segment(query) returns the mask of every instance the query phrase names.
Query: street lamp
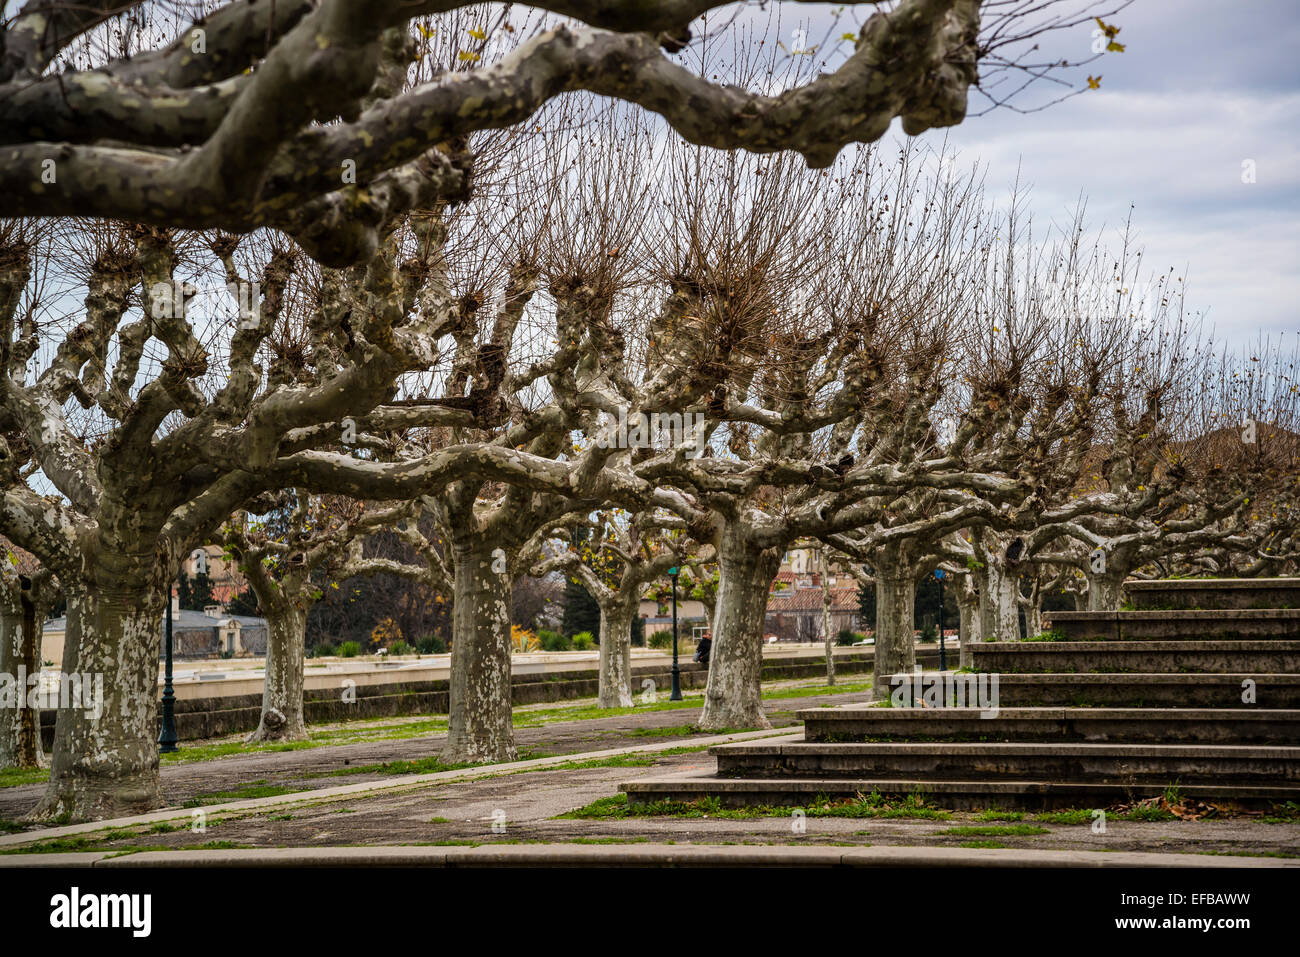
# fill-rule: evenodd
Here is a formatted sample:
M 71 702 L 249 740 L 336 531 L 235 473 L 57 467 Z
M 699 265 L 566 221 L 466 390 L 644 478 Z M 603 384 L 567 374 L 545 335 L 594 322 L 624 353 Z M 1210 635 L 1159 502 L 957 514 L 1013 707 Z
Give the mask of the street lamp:
M 166 609 L 165 648 L 165 679 L 162 700 L 162 718 L 159 739 L 160 753 L 169 753 L 177 751 L 178 736 L 175 725 L 174 710 L 175 698 L 173 682 L 173 621 L 171 588 L 169 584 Z M 207 575 L 207 552 L 202 548 L 193 550 L 190 557 L 194 560 L 195 575 Z
M 939 594 L 938 627 L 939 635 L 939 657 L 940 671 L 946 671 L 946 662 L 944 632 L 944 594 L 943 589 L 946 573 L 942 568 L 938 568 L 933 572 L 938 584 Z
M 680 569 L 675 565 L 669 569 L 668 573 L 672 580 L 672 616 L 673 638 L 672 688 L 669 700 L 676 701 L 683 700 L 680 685 L 680 673 L 678 655 L 678 627 L 677 604 L 677 582 Z
M 175 697 L 173 685 L 173 621 L 171 588 L 169 584 L 166 606 L 165 646 L 165 682 L 162 700 L 162 722 L 158 741 L 160 753 L 169 753 L 178 751 L 177 743 L 178 739 L 174 717 L 174 707 Z

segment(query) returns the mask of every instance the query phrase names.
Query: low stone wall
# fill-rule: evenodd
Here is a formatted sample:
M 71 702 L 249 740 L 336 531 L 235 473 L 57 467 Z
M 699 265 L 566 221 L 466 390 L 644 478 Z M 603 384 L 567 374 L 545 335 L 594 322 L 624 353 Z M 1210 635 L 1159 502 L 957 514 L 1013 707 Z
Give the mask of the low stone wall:
M 343 687 L 332 689 L 308 689 L 303 696 L 308 724 L 367 718 L 448 713 L 448 679 L 428 681 L 369 685 L 358 683 L 353 687 L 355 701 L 343 701 Z M 260 720 L 262 697 L 261 693 L 175 701 L 176 732 L 182 741 L 214 737 L 255 730 Z M 572 671 L 513 675 L 512 700 L 517 705 L 596 697 L 599 677 L 594 667 Z M 764 681 L 816 678 L 825 674 L 824 656 L 764 657 L 762 676 Z M 666 696 L 671 688 L 671 665 L 633 666 L 633 695 L 641 695 L 646 679 L 654 681 L 657 694 Z M 865 647 L 835 654 L 837 676 L 871 673 L 874 661 L 874 648 Z M 680 661 L 681 684 L 684 689 L 703 688 L 707 681 L 707 669 L 691 660 Z M 917 662 L 928 669 L 938 666 L 938 646 L 917 650 Z M 42 733 L 47 749 L 52 746 L 55 711 L 42 712 Z M 948 647 L 949 668 L 956 666 L 957 648 Z

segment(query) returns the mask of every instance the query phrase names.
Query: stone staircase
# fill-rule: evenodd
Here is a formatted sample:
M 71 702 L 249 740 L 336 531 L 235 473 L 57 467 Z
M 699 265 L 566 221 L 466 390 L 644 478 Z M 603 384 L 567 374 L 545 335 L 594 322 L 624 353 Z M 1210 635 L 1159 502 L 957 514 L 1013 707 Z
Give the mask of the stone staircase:
M 872 793 L 895 800 L 920 791 L 932 805 L 953 809 L 996 808 L 1033 810 L 1104 807 L 1158 795 L 1172 785 L 1189 799 L 1262 807 L 1300 799 L 1300 579 L 1220 580 L 1129 582 L 1135 611 L 1053 613 L 1048 627 L 1058 640 L 978 643 L 972 647 L 976 675 L 925 673 L 919 683 L 929 694 L 901 695 L 902 707 L 871 703 L 800 711 L 804 732 L 710 748 L 718 768 L 629 782 L 621 786 L 632 804 L 717 798 L 724 806 L 805 804 L 817 798 L 841 799 Z M 980 681 L 988 692 L 998 678 L 992 708 L 986 696 L 976 706 L 954 707 L 955 683 Z M 894 676 L 901 691 L 917 681 L 915 676 Z

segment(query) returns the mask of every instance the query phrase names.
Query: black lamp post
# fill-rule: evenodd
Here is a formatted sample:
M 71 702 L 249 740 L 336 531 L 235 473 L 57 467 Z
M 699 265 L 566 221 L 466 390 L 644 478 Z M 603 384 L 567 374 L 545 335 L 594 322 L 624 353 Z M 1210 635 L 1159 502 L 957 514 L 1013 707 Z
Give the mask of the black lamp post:
M 166 609 L 165 644 L 165 682 L 162 700 L 162 720 L 159 738 L 160 753 L 176 752 L 178 738 L 174 717 L 174 706 L 175 698 L 173 684 L 173 622 L 171 589 L 169 585 Z
M 942 568 L 937 568 L 934 573 L 938 584 L 939 594 L 938 626 L 939 648 L 939 662 L 941 671 L 946 671 L 946 661 L 944 631 L 944 581 L 946 574 Z
M 672 580 L 672 608 L 673 642 L 672 687 L 670 700 L 675 701 L 683 700 L 680 685 L 680 673 L 678 657 L 678 628 L 677 605 L 677 582 L 680 568 L 674 566 L 667 571 Z

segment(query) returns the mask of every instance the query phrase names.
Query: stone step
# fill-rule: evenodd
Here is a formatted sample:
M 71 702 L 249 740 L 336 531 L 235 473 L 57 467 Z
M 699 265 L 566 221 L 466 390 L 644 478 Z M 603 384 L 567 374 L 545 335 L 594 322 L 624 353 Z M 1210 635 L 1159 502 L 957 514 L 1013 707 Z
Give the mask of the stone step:
M 1236 783 L 1300 783 L 1300 747 L 1070 743 L 809 743 L 797 734 L 788 737 L 714 746 L 709 752 L 716 757 L 718 776 L 750 778 L 858 778 L 922 780 L 990 780 L 1007 779 L 1064 782 L 1179 784 L 1223 784 L 1227 778 Z
M 1242 698 L 1248 687 L 1245 682 L 1253 682 L 1254 707 L 1266 709 L 1300 709 L 1300 675 L 1251 674 L 1135 673 L 1092 674 L 1088 673 L 999 673 L 998 700 L 1001 707 L 1100 707 L 1123 708 L 1238 708 L 1252 706 Z
M 731 808 L 762 806 L 800 808 L 822 800 L 851 800 L 877 793 L 887 800 L 900 801 L 918 796 L 930 807 L 954 810 L 993 808 L 1013 810 L 1039 810 L 1105 808 L 1161 795 L 1168 786 L 1177 786 L 1182 796 L 1194 800 L 1263 808 L 1300 799 L 1300 785 L 1210 784 L 1071 782 L 1066 783 L 1017 780 L 915 780 L 862 777 L 824 778 L 720 778 L 705 768 L 660 778 L 643 778 L 619 784 L 632 806 L 663 801 L 687 802 L 711 799 Z
M 1123 585 L 1133 605 L 1140 609 L 1300 609 L 1300 578 L 1285 578 L 1231 579 L 1187 579 L 1129 580 Z
M 804 722 L 806 740 L 820 743 L 894 741 L 926 742 L 935 741 L 1050 742 L 1085 741 L 1115 743 L 1294 745 L 1300 742 L 1300 709 L 1257 709 L 1246 707 L 1213 709 L 1081 708 L 1026 708 L 1008 707 L 982 711 L 977 708 L 901 708 L 862 705 L 797 711 L 796 717 Z
M 1205 610 L 1044 612 L 1044 629 L 1060 634 L 1064 640 L 1088 641 L 1135 640 L 1300 640 L 1300 608 L 1288 609 L 1221 609 Z
M 1032 673 L 1050 672 L 1235 673 L 1283 674 L 1300 673 L 1300 640 L 1202 641 L 1053 641 L 973 642 L 970 646 L 974 666 L 978 671 Z

